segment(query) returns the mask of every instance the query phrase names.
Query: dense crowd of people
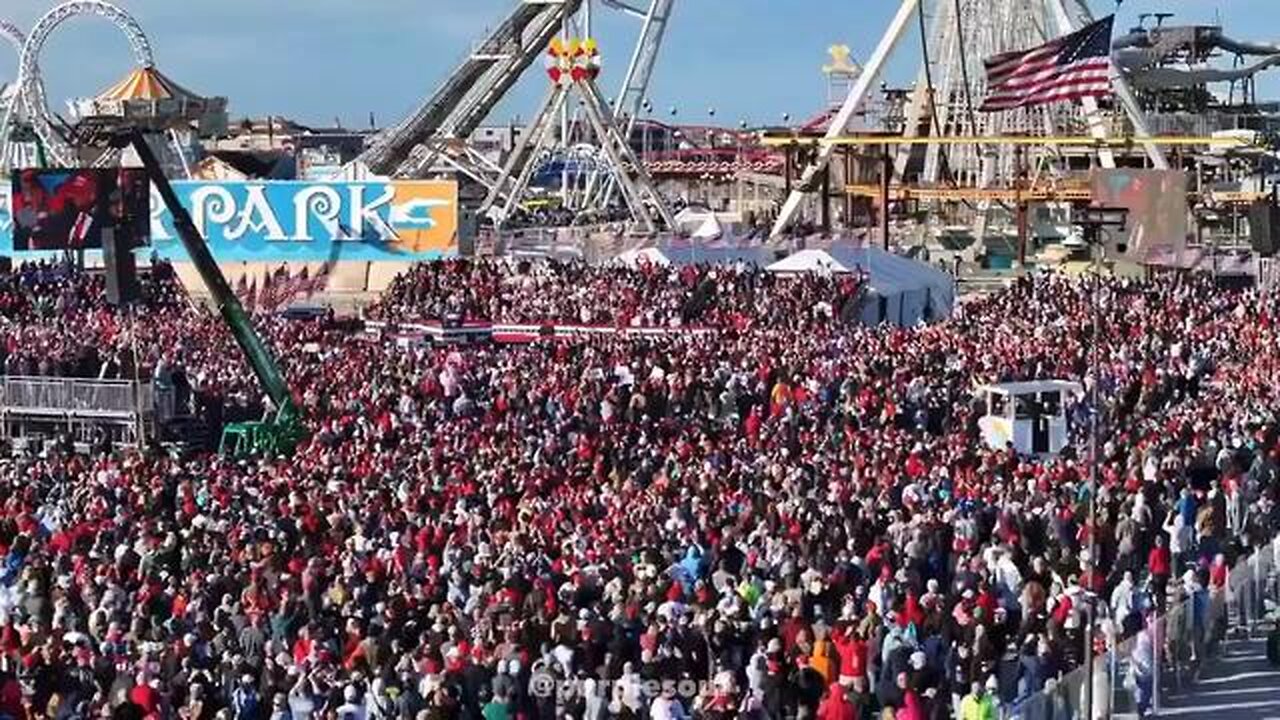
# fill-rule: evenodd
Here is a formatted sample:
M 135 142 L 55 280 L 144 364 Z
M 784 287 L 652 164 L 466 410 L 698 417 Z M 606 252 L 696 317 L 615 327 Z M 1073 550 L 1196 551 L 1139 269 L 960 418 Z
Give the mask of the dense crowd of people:
M 229 458 L 215 455 L 11 453 L 0 466 L 0 717 L 348 718 L 983 718 L 1040 691 L 1082 661 L 1092 598 L 1115 632 L 1131 634 L 1177 594 L 1211 587 L 1218 569 L 1277 530 L 1280 333 L 1274 297 L 1189 278 L 1091 283 L 1041 276 L 962 305 L 950 320 L 910 329 L 844 323 L 841 306 L 859 297 L 856 279 L 782 278 L 738 268 L 625 268 L 456 262 L 418 266 L 371 313 L 394 324 L 378 334 L 346 331 L 326 321 L 257 318 L 304 410 L 311 437 L 290 457 Z M 97 299 L 94 282 L 73 273 L 51 282 L 6 278 L 3 299 L 8 357 L 36 357 L 48 343 L 113 347 L 105 338 L 125 321 Z M 199 391 L 257 403 L 250 373 L 218 321 L 195 304 L 175 300 L 129 318 L 141 358 L 183 368 Z M 1076 378 L 1086 392 L 1062 400 L 1075 427 L 1073 448 L 1054 458 L 1033 458 L 981 444 L 974 386 L 988 381 Z M 437 348 L 397 341 L 394 322 L 450 315 L 472 319 L 698 326 L 713 333 Z M 1083 434 L 1096 420 L 1100 435 L 1095 498 Z M 173 280 L 158 279 L 157 297 L 181 297 Z
M 462 321 L 481 320 L 510 323 L 556 323 L 621 327 L 731 327 L 737 329 L 790 326 L 798 322 L 833 319 L 860 300 L 863 282 L 855 275 L 833 276 L 807 275 L 783 279 L 754 265 L 696 265 L 674 266 L 640 263 L 639 268 L 620 265 L 594 265 L 583 262 L 534 263 L 499 260 L 488 262 L 459 261 L 418 265 L 398 279 L 368 314 L 373 319 L 406 322 L 455 317 Z
M 41 262 L 22 265 L 16 272 L 0 274 L 0 362 L 7 375 L 51 375 L 75 377 L 125 378 L 134 376 L 135 360 L 131 338 L 132 317 L 117 312 L 106 303 L 103 275 L 82 274 L 61 263 Z M 150 328 L 169 328 L 168 320 L 182 318 L 187 301 L 166 265 L 157 265 L 157 272 L 143 283 L 138 311 Z M 156 348 L 170 345 L 175 337 L 156 338 Z

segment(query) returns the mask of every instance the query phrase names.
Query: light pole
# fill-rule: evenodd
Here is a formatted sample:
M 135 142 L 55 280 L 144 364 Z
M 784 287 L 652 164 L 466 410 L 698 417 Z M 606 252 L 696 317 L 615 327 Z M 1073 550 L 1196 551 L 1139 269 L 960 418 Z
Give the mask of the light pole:
M 1088 524 L 1089 528 L 1088 555 L 1090 585 L 1095 585 L 1097 570 L 1097 505 L 1099 460 L 1098 456 L 1101 368 L 1100 353 L 1102 342 L 1101 277 L 1106 249 L 1101 240 L 1103 231 L 1123 232 L 1126 227 L 1128 210 L 1124 208 L 1086 206 L 1073 208 L 1072 220 L 1083 228 L 1085 241 L 1090 248 L 1093 262 L 1092 297 L 1092 320 L 1090 362 L 1093 384 L 1090 390 L 1092 411 L 1090 417 L 1089 468 L 1088 482 L 1089 488 Z M 1086 663 L 1086 679 L 1083 693 L 1084 719 L 1093 720 L 1095 699 L 1093 694 L 1094 670 L 1093 637 L 1095 632 L 1097 597 L 1091 586 L 1088 590 L 1087 626 L 1083 659 Z M 1125 250 L 1121 245 L 1120 252 Z
M 642 150 L 641 154 L 642 160 L 642 164 L 647 167 L 648 163 L 649 138 L 651 130 L 650 118 L 653 107 L 651 100 L 645 99 L 642 104 L 641 108 L 644 113 L 644 119 L 642 125 Z
M 736 181 L 737 209 L 740 218 L 740 222 L 744 222 L 746 217 L 744 209 L 745 197 L 745 174 L 748 168 L 744 158 L 744 141 L 748 123 L 745 118 L 739 121 L 739 131 L 736 135 L 736 150 L 734 168 L 734 176 Z
M 675 126 L 678 110 L 676 106 L 672 106 L 669 111 L 671 119 L 672 131 L 668 136 L 668 151 L 669 153 L 672 149 L 670 141 L 679 137 L 679 131 Z M 679 149 L 678 143 L 675 143 L 674 149 Z

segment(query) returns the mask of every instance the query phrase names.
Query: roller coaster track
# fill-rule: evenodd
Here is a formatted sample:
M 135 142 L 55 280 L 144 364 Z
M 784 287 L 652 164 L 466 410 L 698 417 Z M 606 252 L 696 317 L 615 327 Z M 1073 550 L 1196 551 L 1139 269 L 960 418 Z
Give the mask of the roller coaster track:
M 410 117 L 378 138 L 358 159 L 373 173 L 398 176 L 411 175 L 431 166 L 433 160 L 444 149 L 437 145 L 442 140 L 467 138 L 493 109 L 524 72 L 544 51 L 550 41 L 582 4 L 582 0 L 522 0 L 515 8 Z

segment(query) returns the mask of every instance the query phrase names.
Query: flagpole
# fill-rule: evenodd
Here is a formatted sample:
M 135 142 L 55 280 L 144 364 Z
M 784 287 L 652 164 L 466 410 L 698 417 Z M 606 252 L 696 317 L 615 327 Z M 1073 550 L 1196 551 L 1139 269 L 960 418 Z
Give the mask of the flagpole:
M 1087 607 L 1087 630 L 1085 636 L 1085 659 L 1087 663 L 1085 695 L 1086 709 L 1085 720 L 1094 720 L 1094 637 L 1096 622 L 1097 598 L 1092 587 L 1096 582 L 1097 565 L 1096 560 L 1098 473 L 1098 449 L 1101 367 L 1099 352 L 1101 341 L 1101 289 L 1102 257 L 1104 250 L 1098 242 L 1097 230 L 1092 230 L 1094 243 L 1090 246 L 1093 257 L 1092 304 L 1092 339 L 1090 351 L 1090 363 L 1094 379 L 1091 391 L 1093 410 L 1090 421 L 1089 503 L 1088 514 L 1089 536 L 1088 540 L 1089 592 L 1090 601 Z
M 1114 94 L 1120 103 L 1133 126 L 1134 134 L 1143 138 L 1149 138 L 1151 134 L 1145 117 L 1124 74 L 1116 70 L 1113 65 L 1111 74 Z M 1080 101 L 1088 121 L 1090 134 L 1097 139 L 1106 139 L 1110 133 L 1096 98 L 1085 97 Z M 1076 28 L 1064 0 L 1048 0 L 1050 9 L 1063 33 L 1073 32 Z M 1161 149 L 1154 143 L 1147 141 L 1141 143 L 1154 169 L 1168 169 L 1169 165 Z M 1099 160 L 1104 168 L 1111 169 L 1117 167 L 1114 153 L 1109 149 L 1099 150 Z M 1084 11 L 1085 17 L 1092 17 L 1086 6 L 1077 2 L 1077 6 Z
M 1093 278 L 1091 287 L 1092 313 L 1089 359 L 1093 382 L 1090 392 L 1091 400 L 1088 480 L 1089 501 L 1088 514 L 1088 577 L 1090 586 L 1096 584 L 1097 568 L 1097 512 L 1099 460 L 1098 451 L 1100 429 L 1102 361 L 1103 323 L 1101 307 L 1102 287 L 1102 272 L 1104 267 L 1105 247 L 1101 240 L 1101 232 L 1105 228 L 1123 232 L 1126 228 L 1127 210 L 1119 208 L 1085 207 L 1078 216 L 1073 209 L 1073 220 L 1084 229 L 1086 243 L 1092 255 Z M 1098 598 L 1092 587 L 1087 587 L 1087 626 L 1085 637 L 1084 659 L 1087 664 L 1085 686 L 1081 695 L 1086 720 L 1093 720 L 1095 703 L 1093 688 L 1095 666 L 1093 648 Z
M 137 413 L 138 421 L 137 431 L 139 451 L 146 447 L 146 437 L 144 413 L 145 409 L 142 400 L 140 366 L 137 339 L 137 315 L 138 309 L 136 304 L 130 306 L 129 316 L 130 320 L 130 336 L 131 348 L 133 356 L 135 409 Z M 152 383 L 153 396 L 152 400 L 153 412 L 155 407 L 154 383 Z

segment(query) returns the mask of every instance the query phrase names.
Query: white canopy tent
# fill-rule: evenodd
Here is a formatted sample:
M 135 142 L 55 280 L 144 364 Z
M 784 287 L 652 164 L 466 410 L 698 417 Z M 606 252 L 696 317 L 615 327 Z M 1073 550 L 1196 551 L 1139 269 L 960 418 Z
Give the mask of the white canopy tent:
M 742 223 L 742 217 L 740 213 L 734 212 L 715 212 L 705 207 L 699 206 L 692 206 L 681 209 L 675 216 L 676 231 L 683 233 L 692 233 L 699 229 L 710 218 L 715 218 L 720 227 L 732 233 L 738 229 Z
M 955 301 L 955 283 L 950 275 L 926 263 L 904 257 L 873 247 L 835 245 L 828 250 L 802 250 L 768 266 L 769 271 L 781 273 L 843 273 L 857 271 L 868 279 L 868 289 L 860 309 L 860 317 L 865 323 L 873 325 L 888 322 L 903 327 L 950 316 Z
M 806 249 L 788 256 L 769 265 L 766 269 L 771 272 L 785 274 L 817 273 L 838 274 L 851 272 L 851 268 L 840 262 L 824 250 Z
M 724 233 L 723 228 L 715 214 L 709 214 L 706 218 L 692 234 L 691 237 L 694 241 L 701 240 L 705 241 L 718 239 L 722 237 Z

